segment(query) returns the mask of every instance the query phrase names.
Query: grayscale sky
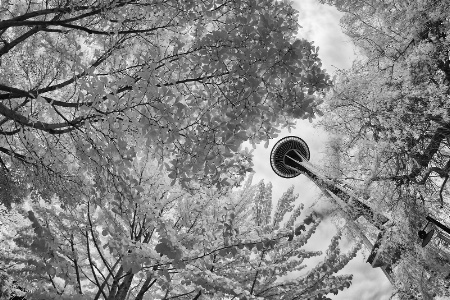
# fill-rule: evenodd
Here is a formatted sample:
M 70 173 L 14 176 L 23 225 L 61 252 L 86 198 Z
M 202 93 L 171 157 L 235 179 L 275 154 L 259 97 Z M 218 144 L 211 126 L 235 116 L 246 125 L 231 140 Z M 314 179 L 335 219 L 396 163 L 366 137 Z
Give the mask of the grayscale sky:
M 333 74 L 336 69 L 349 69 L 355 57 L 355 49 L 348 37 L 343 34 L 339 25 L 341 14 L 333 7 L 322 5 L 316 0 L 294 0 L 294 7 L 300 12 L 299 19 L 299 24 L 303 27 L 300 31 L 300 36 L 310 41 L 314 41 L 314 45 L 320 47 L 319 55 L 322 60 L 323 66 L 328 72 Z M 265 182 L 273 182 L 273 199 L 277 201 L 290 185 L 295 185 L 295 192 L 300 195 L 298 200 L 304 203 L 306 209 L 319 199 L 320 193 L 318 188 L 303 176 L 291 180 L 277 177 L 270 167 L 269 158 L 271 149 L 278 139 L 288 135 L 298 136 L 306 141 L 311 151 L 311 162 L 319 164 L 323 154 L 322 150 L 327 140 L 327 134 L 316 128 L 306 120 L 297 122 L 297 128 L 290 133 L 286 130 L 280 133 L 279 138 L 272 140 L 266 150 L 261 143 L 257 146 L 254 152 L 255 173 L 254 184 L 263 178 Z M 365 260 L 369 252 L 365 250 L 359 252 L 358 256 L 349 263 L 340 273 L 347 274 L 354 274 L 353 284 L 350 288 L 341 292 L 337 295 L 327 295 L 333 300 L 386 300 L 390 297 L 392 289 L 390 284 L 380 269 L 373 269 Z M 308 244 L 308 249 L 325 251 L 329 244 L 331 238 L 336 231 L 335 226 L 326 220 L 320 225 L 319 229 Z M 322 259 L 315 258 L 305 262 L 310 265 Z M 324 201 L 323 197 L 320 201 Z

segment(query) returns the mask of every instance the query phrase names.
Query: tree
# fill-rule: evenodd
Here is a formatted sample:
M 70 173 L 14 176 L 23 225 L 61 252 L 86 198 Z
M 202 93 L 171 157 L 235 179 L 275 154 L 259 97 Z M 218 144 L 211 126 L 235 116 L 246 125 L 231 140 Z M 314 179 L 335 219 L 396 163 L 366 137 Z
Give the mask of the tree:
M 428 296 L 435 294 L 448 297 L 448 287 L 444 284 L 450 271 L 444 249 L 422 248 L 417 242 L 417 233 L 425 224 L 425 216 L 430 213 L 439 219 L 449 221 L 446 208 L 448 201 L 447 181 L 450 169 L 449 144 L 450 133 L 449 100 L 449 44 L 448 1 L 398 1 L 387 3 L 380 1 L 363 2 L 349 1 L 321 1 L 335 6 L 345 14 L 341 23 L 344 30 L 361 50 L 363 58 L 354 64 L 351 70 L 341 72 L 336 79 L 333 93 L 327 98 L 325 111 L 329 114 L 322 126 L 339 137 L 332 146 L 336 149 L 335 170 L 340 179 L 358 188 L 362 197 L 392 219 L 398 234 L 392 240 L 404 249 L 401 262 L 397 267 L 398 288 L 403 294 Z
M 200 5 L 191 1 L 117 0 L 87 1 L 3 1 L 0 8 L 0 53 L 1 65 L 0 94 L 1 158 L 5 166 L 24 165 L 26 170 L 34 170 L 36 181 L 49 176 L 68 179 L 76 172 L 78 154 L 103 158 L 95 162 L 104 165 L 123 162 L 119 158 L 133 158 L 137 144 L 152 147 L 161 164 L 165 165 L 172 179 L 177 180 L 185 187 L 195 187 L 195 181 L 219 186 L 231 186 L 250 169 L 246 155 L 239 155 L 238 148 L 243 141 L 260 142 L 275 137 L 279 126 L 291 126 L 294 118 L 314 118 L 321 91 L 329 87 L 329 78 L 321 68 L 316 48 L 308 41 L 296 39 L 297 13 L 286 1 L 256 0 L 232 1 L 203 1 Z M 59 185 L 45 183 L 46 188 Z M 230 174 L 238 176 L 234 181 Z
M 309 270 L 305 271 L 304 259 L 322 254 L 317 251 L 307 251 L 302 249 L 321 221 L 314 213 L 298 221 L 304 207 L 294 205 L 298 195 L 293 195 L 293 186 L 280 198 L 272 214 L 271 184 L 251 185 L 251 177 L 241 189 L 228 194 L 212 189 L 204 189 L 192 196 L 175 185 L 169 186 L 170 180 L 157 170 L 157 164 L 150 155 L 138 155 L 127 176 L 98 173 L 92 178 L 90 196 L 78 201 L 79 205 L 60 208 L 58 199 L 33 203 L 26 209 L 21 210 L 30 225 L 18 227 L 14 251 L 2 252 L 2 263 L 11 265 L 7 272 L 24 288 L 30 290 L 26 299 L 165 299 L 228 299 L 233 297 L 252 299 L 259 297 L 266 299 L 327 299 L 326 294 L 336 293 L 351 285 L 351 275 L 336 275 L 358 251 L 358 246 L 347 253 L 341 253 L 338 245 L 341 234 L 334 236 L 323 261 Z

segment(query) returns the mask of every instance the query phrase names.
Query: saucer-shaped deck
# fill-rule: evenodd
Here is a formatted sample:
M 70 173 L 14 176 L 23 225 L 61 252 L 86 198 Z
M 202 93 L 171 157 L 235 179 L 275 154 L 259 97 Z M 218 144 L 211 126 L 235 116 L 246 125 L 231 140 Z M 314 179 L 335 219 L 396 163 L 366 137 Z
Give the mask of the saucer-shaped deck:
M 302 162 L 305 158 L 308 161 L 310 158 L 310 153 L 309 149 L 307 145 L 301 138 L 294 136 L 287 136 L 277 142 L 274 146 L 271 152 L 271 166 L 275 173 L 281 177 L 286 178 L 292 178 L 297 176 L 303 173 L 302 168 L 295 160 Z M 301 155 L 301 157 L 293 150 L 297 150 Z

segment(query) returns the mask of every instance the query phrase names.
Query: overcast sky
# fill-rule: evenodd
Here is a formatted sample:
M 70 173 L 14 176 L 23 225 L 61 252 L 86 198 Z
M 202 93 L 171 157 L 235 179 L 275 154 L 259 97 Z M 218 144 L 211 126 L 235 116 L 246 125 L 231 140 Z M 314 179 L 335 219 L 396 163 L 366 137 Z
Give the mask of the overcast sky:
M 294 7 L 300 12 L 299 19 L 299 24 L 303 27 L 300 31 L 300 36 L 310 41 L 314 41 L 314 45 L 320 47 L 319 55 L 322 60 L 323 66 L 329 73 L 334 73 L 336 69 L 349 69 L 355 56 L 355 50 L 353 44 L 349 41 L 348 37 L 343 34 L 339 25 L 340 13 L 332 7 L 319 4 L 316 0 L 294 0 Z M 286 130 L 280 133 L 279 138 L 271 141 L 266 150 L 261 143 L 254 151 L 255 172 L 254 183 L 262 179 L 266 182 L 270 181 L 273 185 L 273 199 L 278 200 L 282 194 L 289 186 L 294 185 L 296 193 L 300 194 L 299 201 L 304 203 L 306 209 L 319 199 L 320 193 L 319 189 L 303 175 L 292 179 L 284 179 L 279 177 L 272 171 L 269 161 L 271 149 L 278 139 L 288 135 L 298 136 L 305 140 L 311 151 L 311 162 L 320 165 L 320 161 L 323 154 L 323 149 L 327 139 L 327 134 L 315 127 L 307 121 L 299 121 L 296 129 L 290 133 Z M 390 297 L 392 290 L 389 282 L 380 269 L 372 269 L 360 251 L 357 257 L 350 262 L 341 273 L 346 274 L 354 274 L 352 286 L 336 295 L 331 294 L 327 297 L 336 300 L 386 300 Z M 328 221 L 324 221 L 320 226 L 318 230 L 308 245 L 309 249 L 325 251 L 329 244 L 331 238 L 336 231 L 335 226 Z M 306 263 L 313 265 L 318 259 Z M 323 197 L 320 204 L 325 204 Z M 368 251 L 366 249 L 365 253 L 367 258 Z

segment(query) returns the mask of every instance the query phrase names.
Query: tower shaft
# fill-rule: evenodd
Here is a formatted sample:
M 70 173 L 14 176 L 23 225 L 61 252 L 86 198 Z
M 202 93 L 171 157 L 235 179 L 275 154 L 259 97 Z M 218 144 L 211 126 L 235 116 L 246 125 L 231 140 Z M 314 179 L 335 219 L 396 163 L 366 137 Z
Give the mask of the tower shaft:
M 339 183 L 317 171 L 316 168 L 297 151 L 293 149 L 296 153 L 298 157 L 294 157 L 287 155 L 286 166 L 293 169 L 300 171 L 310 179 L 320 188 L 327 191 L 329 195 L 333 197 L 338 203 L 349 215 L 354 221 L 361 216 L 380 230 L 384 228 L 383 226 L 389 219 L 382 215 L 377 213 L 369 206 L 360 200 L 352 191 L 351 187 L 345 187 Z

